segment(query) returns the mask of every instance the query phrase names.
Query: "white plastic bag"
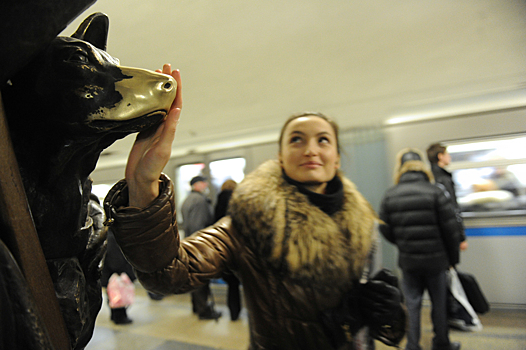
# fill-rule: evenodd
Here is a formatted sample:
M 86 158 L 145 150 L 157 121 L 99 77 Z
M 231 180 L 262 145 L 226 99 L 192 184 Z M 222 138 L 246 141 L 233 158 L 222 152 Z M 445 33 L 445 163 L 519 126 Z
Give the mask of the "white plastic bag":
M 107 287 L 107 292 L 109 300 L 109 304 L 110 308 L 118 308 L 127 307 L 133 304 L 135 296 L 135 287 L 133 283 L 127 274 L 123 272 L 122 274 L 113 273 L 109 280 Z
M 458 318 L 452 317 L 448 314 L 448 323 L 452 326 L 465 331 L 481 331 L 483 327 L 477 315 L 472 306 L 469 302 L 461 283 L 456 270 L 453 268 L 448 269 L 448 286 L 449 290 L 454 298 L 467 313 L 469 317 L 467 320 L 459 317 Z

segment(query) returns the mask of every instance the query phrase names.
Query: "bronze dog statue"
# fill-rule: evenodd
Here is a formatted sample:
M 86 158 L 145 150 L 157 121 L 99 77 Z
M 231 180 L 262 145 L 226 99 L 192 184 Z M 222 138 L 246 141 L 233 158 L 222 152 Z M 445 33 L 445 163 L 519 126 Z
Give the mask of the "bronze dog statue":
M 15 75 L 2 92 L 9 129 L 29 204 L 42 248 L 51 274 L 62 313 L 68 329 L 72 349 L 83 349 L 92 337 L 95 321 L 102 304 L 102 296 L 99 278 L 102 259 L 105 251 L 106 230 L 100 224 L 102 213 L 90 202 L 91 182 L 89 175 L 94 169 L 102 151 L 117 140 L 133 133 L 156 127 L 164 118 L 176 94 L 176 82 L 172 77 L 141 69 L 121 67 L 119 61 L 105 52 L 109 20 L 105 14 L 97 13 L 87 18 L 71 37 L 58 37 L 26 67 Z

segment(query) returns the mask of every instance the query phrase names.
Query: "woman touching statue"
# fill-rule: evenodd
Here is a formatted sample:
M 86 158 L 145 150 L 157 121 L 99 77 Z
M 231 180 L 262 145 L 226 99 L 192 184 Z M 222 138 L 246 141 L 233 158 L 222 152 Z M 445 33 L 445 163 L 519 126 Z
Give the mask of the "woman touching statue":
M 373 343 L 359 330 L 367 328 L 378 338 L 379 329 L 389 324 L 390 333 L 382 335 L 397 343 L 402 337 L 405 324 L 399 291 L 387 277 L 371 278 L 367 274 L 377 238 L 376 228 L 377 218 L 372 208 L 356 188 L 340 171 L 340 151 L 337 124 L 321 113 L 307 112 L 289 117 L 281 130 L 278 159 L 263 163 L 237 186 L 231 198 L 227 215 L 212 225 L 181 241 L 177 230 L 173 184 L 162 171 L 170 157 L 171 146 L 182 106 L 180 73 L 165 65 L 162 72 L 173 75 L 178 84 L 178 94 L 165 121 L 153 135 L 140 135 L 131 151 L 126 170 L 126 178 L 115 185 L 106 198 L 105 206 L 118 242 L 144 287 L 153 292 L 162 294 L 185 293 L 201 286 L 211 279 L 219 278 L 224 271 L 232 271 L 241 281 L 249 317 L 250 333 L 250 349 L 353 349 L 356 342 Z

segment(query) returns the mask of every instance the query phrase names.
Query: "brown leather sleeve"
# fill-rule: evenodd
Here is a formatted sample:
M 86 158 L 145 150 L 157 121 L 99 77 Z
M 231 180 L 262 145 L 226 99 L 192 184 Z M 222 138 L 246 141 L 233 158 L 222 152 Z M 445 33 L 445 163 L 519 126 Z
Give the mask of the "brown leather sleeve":
M 179 238 L 175 216 L 175 209 L 173 197 L 173 187 L 168 177 L 163 175 L 160 184 L 160 196 L 148 207 L 143 209 L 128 207 L 128 188 L 126 183 L 123 179 L 113 187 L 106 197 L 104 203 L 108 218 L 117 241 L 127 259 L 136 270 L 147 272 L 152 272 L 162 268 L 171 262 L 176 257 Z
M 108 194 L 105 200 L 105 207 L 117 241 L 127 259 L 137 272 L 137 276 L 146 289 L 166 294 L 171 293 L 181 293 L 197 288 L 211 279 L 220 277 L 223 270 L 234 265 L 234 251 L 238 245 L 236 241 L 232 239 L 232 227 L 230 218 L 226 217 L 220 220 L 215 224 L 200 231 L 180 242 L 176 221 L 173 186 L 169 178 L 163 174 L 161 178 L 159 197 L 148 207 L 143 209 L 128 207 L 127 188 L 125 181 L 118 182 Z

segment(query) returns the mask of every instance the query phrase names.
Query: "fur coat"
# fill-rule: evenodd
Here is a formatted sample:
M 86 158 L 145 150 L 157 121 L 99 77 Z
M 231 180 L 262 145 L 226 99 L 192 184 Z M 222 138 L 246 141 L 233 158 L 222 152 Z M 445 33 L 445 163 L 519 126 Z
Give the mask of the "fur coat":
M 373 241 L 374 212 L 369 204 L 357 190 L 353 183 L 339 174 L 344 190 L 344 201 L 341 209 L 332 216 L 327 215 L 320 209 L 310 203 L 308 198 L 283 178 L 281 168 L 276 161 L 268 161 L 247 177 L 235 192 L 230 203 L 230 212 L 234 225 L 240 233 L 260 256 L 268 261 L 271 266 L 284 272 L 300 283 L 312 285 L 322 288 L 326 286 L 345 288 L 349 287 L 351 281 L 360 278 Z
M 279 164 L 274 160 L 263 164 L 238 185 L 230 201 L 230 215 L 180 241 L 175 220 L 173 187 L 169 179 L 163 175 L 160 195 L 151 206 L 142 210 L 122 206 L 127 202 L 125 181 L 116 184 L 105 199 L 108 214 L 113 222 L 113 230 L 123 252 L 136 271 L 143 286 L 153 292 L 164 294 L 188 292 L 229 271 L 234 272 L 243 285 L 244 303 L 248 311 L 250 330 L 250 349 L 269 349 L 304 350 L 335 349 L 320 317 L 324 310 L 336 308 L 351 289 L 353 282 L 363 276 L 375 238 L 376 217 L 368 202 L 362 197 L 351 182 L 338 174 L 343 184 L 344 197 L 341 209 L 330 216 L 311 204 L 306 196 L 284 180 Z

